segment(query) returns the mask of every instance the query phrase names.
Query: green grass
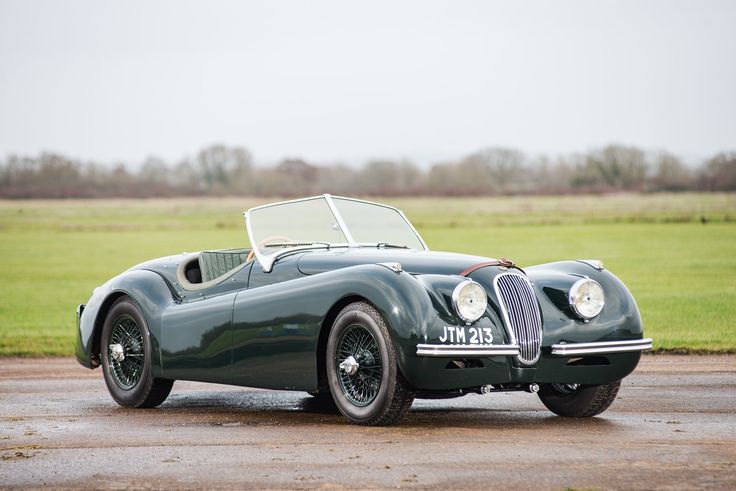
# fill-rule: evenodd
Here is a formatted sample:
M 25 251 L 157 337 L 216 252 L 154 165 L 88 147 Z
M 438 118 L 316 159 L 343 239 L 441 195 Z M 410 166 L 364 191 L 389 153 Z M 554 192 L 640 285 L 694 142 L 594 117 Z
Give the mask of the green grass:
M 600 197 L 527 197 L 442 199 L 412 198 L 383 200 L 401 207 L 414 222 L 432 249 L 471 253 L 494 257 L 510 257 L 522 266 L 561 259 L 600 258 L 630 289 L 640 305 L 647 335 L 655 338 L 656 348 L 736 353 L 736 194 L 620 195 Z M 140 261 L 185 251 L 247 245 L 241 211 L 264 200 L 228 199 L 207 199 L 78 201 L 0 201 L 0 355 L 71 355 L 75 332 L 75 306 L 87 301 L 94 287 Z

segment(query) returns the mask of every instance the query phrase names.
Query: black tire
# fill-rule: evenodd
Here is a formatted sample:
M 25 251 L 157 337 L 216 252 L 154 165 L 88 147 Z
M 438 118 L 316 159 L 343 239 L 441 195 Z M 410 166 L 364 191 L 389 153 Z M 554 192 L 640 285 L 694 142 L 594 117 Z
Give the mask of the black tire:
M 602 385 L 548 384 L 541 385 L 538 395 L 544 405 L 551 411 L 559 416 L 581 418 L 595 416 L 607 410 L 616 398 L 620 387 L 621 380 Z
M 395 350 L 391 342 L 387 326 L 378 311 L 367 302 L 355 302 L 344 308 L 338 315 L 331 329 L 326 351 L 326 370 L 330 392 L 339 411 L 350 421 L 356 424 L 377 426 L 390 425 L 399 421 L 410 408 L 415 394 L 404 379 L 398 369 Z M 352 356 L 359 366 L 353 374 L 339 365 Z
M 169 396 L 174 380 L 154 378 L 152 366 L 152 349 L 150 336 L 144 316 L 136 304 L 129 297 L 122 297 L 113 304 L 103 324 L 100 348 L 104 378 L 108 389 L 113 399 L 121 406 L 142 408 L 159 406 Z M 113 354 L 113 345 L 122 346 L 124 359 L 118 361 Z

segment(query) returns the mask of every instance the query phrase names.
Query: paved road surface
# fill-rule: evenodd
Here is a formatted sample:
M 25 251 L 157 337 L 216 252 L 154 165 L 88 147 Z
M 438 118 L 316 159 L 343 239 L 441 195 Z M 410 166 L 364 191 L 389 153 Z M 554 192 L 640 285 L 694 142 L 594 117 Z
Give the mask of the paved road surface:
M 347 424 L 340 416 L 303 393 L 263 391 L 178 381 L 168 401 L 158 409 L 131 410 L 118 407 L 108 396 L 100 372 L 83 369 L 72 359 L 0 359 L 0 487 L 137 488 L 393 488 L 477 488 L 562 489 L 567 488 L 684 489 L 699 488 L 736 489 L 736 356 L 707 357 L 645 356 L 638 370 L 624 381 L 618 400 L 602 417 L 575 421 L 552 416 L 533 394 L 519 393 L 468 396 L 446 401 L 417 401 L 400 427 L 366 428 Z

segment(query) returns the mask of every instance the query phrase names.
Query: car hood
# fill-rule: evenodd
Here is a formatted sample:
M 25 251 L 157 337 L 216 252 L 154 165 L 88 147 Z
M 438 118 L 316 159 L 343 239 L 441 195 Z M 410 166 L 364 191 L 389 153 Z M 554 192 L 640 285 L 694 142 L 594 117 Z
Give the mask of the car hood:
M 351 248 L 342 250 L 320 251 L 313 251 L 303 254 L 298 260 L 298 268 L 304 274 L 310 275 L 357 265 L 391 262 L 397 262 L 401 264 L 403 270 L 413 274 L 441 274 L 456 275 L 471 266 L 484 262 L 492 261 L 492 258 L 461 254 L 441 252 L 408 250 L 403 249 Z

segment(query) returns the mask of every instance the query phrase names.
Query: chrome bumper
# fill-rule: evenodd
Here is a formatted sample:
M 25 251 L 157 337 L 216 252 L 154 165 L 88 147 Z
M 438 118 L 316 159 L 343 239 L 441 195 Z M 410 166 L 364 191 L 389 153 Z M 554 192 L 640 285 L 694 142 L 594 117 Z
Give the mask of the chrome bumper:
M 650 337 L 645 339 L 621 341 L 596 342 L 584 343 L 562 343 L 552 345 L 552 354 L 560 356 L 578 356 L 613 353 L 640 351 L 651 349 L 653 340 Z
M 561 343 L 552 345 L 551 350 L 552 355 L 561 356 L 579 356 L 640 351 L 651 349 L 653 340 L 649 338 L 637 340 L 579 343 Z M 520 352 L 520 345 L 454 345 L 432 344 L 418 344 L 416 354 L 420 356 L 437 357 L 451 357 L 466 356 L 470 357 L 491 356 L 518 356 Z
M 516 356 L 520 354 L 520 345 L 452 345 L 430 344 L 417 344 L 417 356 L 442 357 L 448 357 L 467 356 L 471 357 L 488 356 Z

